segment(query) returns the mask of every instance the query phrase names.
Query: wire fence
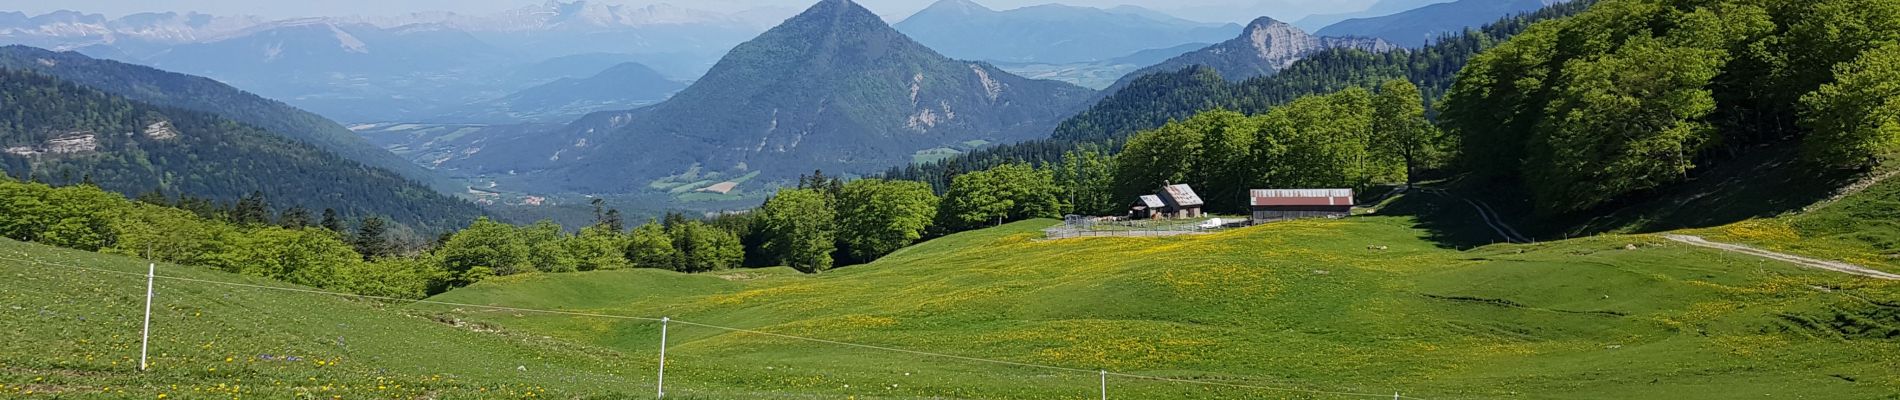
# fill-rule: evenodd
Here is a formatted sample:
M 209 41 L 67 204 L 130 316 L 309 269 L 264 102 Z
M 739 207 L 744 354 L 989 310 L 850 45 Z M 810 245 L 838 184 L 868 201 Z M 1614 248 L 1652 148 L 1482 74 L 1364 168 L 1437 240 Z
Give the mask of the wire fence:
M 1212 233 L 1240 227 L 1250 226 L 1252 222 L 1244 217 L 1219 217 L 1184 219 L 1127 219 L 1116 217 L 1093 217 L 1072 215 L 1064 218 L 1064 224 L 1043 230 L 1047 239 L 1062 239 L 1086 237 L 1158 237 Z
M 25 259 L 0 256 L 0 260 L 64 268 L 78 271 L 145 278 L 148 284 L 145 289 L 147 297 L 146 316 L 149 325 L 151 296 L 158 281 L 179 282 L 301 294 L 412 304 L 429 304 L 473 309 L 645 322 L 661 326 L 659 366 L 660 370 L 657 398 L 668 398 L 663 376 L 667 363 L 664 350 L 674 344 L 666 342 L 665 333 L 669 323 L 732 333 L 742 333 L 824 345 L 854 348 L 979 364 L 1016 367 L 1082 375 L 1100 378 L 1101 398 L 1112 398 L 1109 377 L 1179 384 L 1230 388 L 1270 392 L 1362 398 L 1427 400 L 1395 392 L 1390 394 L 1338 391 L 1257 385 L 1232 382 L 1259 380 L 1230 377 L 1230 381 L 1207 381 L 1095 369 L 1079 368 L 976 357 L 810 337 L 662 317 L 633 316 L 599 313 L 412 299 L 344 293 L 304 288 L 264 285 L 160 275 L 156 263 L 152 264 L 146 274 L 74 265 L 35 259 Z M 178 321 L 159 321 L 161 325 Z

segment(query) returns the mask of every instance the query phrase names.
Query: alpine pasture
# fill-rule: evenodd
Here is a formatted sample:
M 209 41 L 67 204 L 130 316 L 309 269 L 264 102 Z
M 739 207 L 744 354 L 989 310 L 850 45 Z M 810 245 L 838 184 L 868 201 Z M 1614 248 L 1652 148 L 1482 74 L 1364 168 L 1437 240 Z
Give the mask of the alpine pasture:
M 1201 236 L 1041 240 L 1040 230 L 1058 222 L 1034 220 L 932 240 L 872 263 L 809 276 L 778 268 L 689 275 L 646 269 L 502 277 L 411 304 L 160 278 L 149 372 L 136 371 L 143 261 L 13 242 L 0 243 L 1 304 L 0 394 L 65 398 L 202 397 L 484 398 L 488 397 L 643 398 L 655 395 L 661 326 L 648 320 L 525 311 L 535 309 L 624 317 L 670 317 L 665 382 L 667 398 L 1074 399 L 1100 397 L 1098 370 L 1107 370 L 1110 398 L 1341 399 L 1377 394 L 1429 399 L 1551 398 L 1894 398 L 1900 390 L 1896 284 L 1677 244 L 1652 235 L 1613 235 L 1539 244 L 1490 244 L 1464 204 L 1422 194 L 1396 200 L 1379 214 L 1344 219 L 1288 222 Z M 160 266 L 160 275 L 278 287 L 287 285 L 191 268 Z

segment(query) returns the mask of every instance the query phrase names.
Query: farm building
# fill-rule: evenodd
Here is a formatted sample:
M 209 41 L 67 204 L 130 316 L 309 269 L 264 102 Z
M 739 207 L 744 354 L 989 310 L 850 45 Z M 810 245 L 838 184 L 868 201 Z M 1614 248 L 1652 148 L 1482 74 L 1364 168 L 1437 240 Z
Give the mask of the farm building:
M 1256 189 L 1250 193 L 1253 223 L 1260 223 L 1281 220 L 1307 218 L 1335 218 L 1349 216 L 1355 201 L 1352 189 L 1300 189 L 1260 190 Z
M 1182 219 L 1202 217 L 1202 210 L 1205 204 L 1189 185 L 1183 184 L 1170 184 L 1163 186 L 1156 196 L 1163 202 L 1164 206 L 1158 212 L 1162 218 Z
M 1158 196 L 1150 195 L 1139 196 L 1137 201 L 1131 205 L 1128 217 L 1135 220 L 1157 219 L 1161 217 L 1159 211 L 1166 207 L 1165 203 Z

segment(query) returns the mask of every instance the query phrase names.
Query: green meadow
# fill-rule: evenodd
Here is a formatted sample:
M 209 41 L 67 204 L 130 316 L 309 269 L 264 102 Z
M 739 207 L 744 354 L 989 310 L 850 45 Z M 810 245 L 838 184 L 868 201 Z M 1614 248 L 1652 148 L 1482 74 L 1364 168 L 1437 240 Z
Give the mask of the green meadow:
M 807 276 L 782 268 L 691 275 L 645 269 L 495 278 L 429 300 L 634 317 L 669 317 L 693 323 L 992 361 L 902 352 L 673 323 L 668 328 L 668 398 L 1075 399 L 1100 397 L 1098 370 L 1108 369 L 1111 398 L 1340 399 L 1395 392 L 1421 399 L 1734 398 L 1894 399 L 1900 382 L 1900 286 L 1681 245 L 1648 235 L 1613 235 L 1538 244 L 1494 244 L 1460 220 L 1471 217 L 1454 202 L 1402 198 L 1380 213 L 1347 219 L 1289 222 L 1202 236 L 1041 240 L 1039 231 L 1055 221 L 1029 221 L 932 240 L 870 264 Z M 422 303 L 407 304 L 161 278 L 153 318 L 152 371 L 136 371 L 144 263 L 139 260 L 0 241 L 0 383 L 0 395 L 69 398 L 325 397 L 362 398 L 645 398 L 655 393 L 660 327 L 653 321 Z M 286 285 L 194 268 L 161 266 L 161 275 L 277 287 Z

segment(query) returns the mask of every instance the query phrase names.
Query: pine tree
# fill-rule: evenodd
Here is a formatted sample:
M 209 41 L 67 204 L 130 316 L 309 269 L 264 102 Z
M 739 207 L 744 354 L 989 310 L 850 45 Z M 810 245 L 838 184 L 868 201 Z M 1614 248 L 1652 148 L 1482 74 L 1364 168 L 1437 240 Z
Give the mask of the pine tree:
M 370 216 L 361 220 L 352 242 L 358 252 L 367 260 L 371 260 L 391 254 L 390 247 L 388 240 L 388 227 L 386 222 L 382 217 Z
M 283 227 L 290 229 L 300 229 L 310 226 L 311 222 L 311 216 L 308 210 L 300 206 L 295 206 L 284 211 L 278 219 L 278 224 Z
M 268 224 L 270 220 L 270 213 L 268 203 L 261 191 L 255 191 L 240 199 L 233 208 L 231 212 L 232 221 L 242 225 L 251 226 Z
M 324 228 L 340 234 L 346 232 L 343 224 L 337 212 L 333 209 L 326 208 L 322 213 L 320 226 Z
M 136 200 L 143 203 L 162 206 L 171 206 L 172 204 L 168 197 L 160 190 L 155 188 L 151 190 L 144 192 L 137 196 Z
M 601 223 L 609 232 L 620 233 L 625 231 L 624 223 L 624 219 L 621 212 L 616 209 L 608 209 Z

